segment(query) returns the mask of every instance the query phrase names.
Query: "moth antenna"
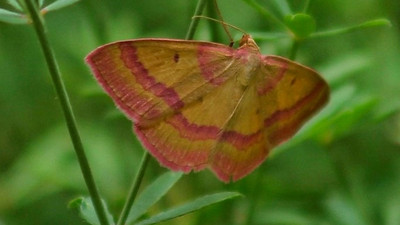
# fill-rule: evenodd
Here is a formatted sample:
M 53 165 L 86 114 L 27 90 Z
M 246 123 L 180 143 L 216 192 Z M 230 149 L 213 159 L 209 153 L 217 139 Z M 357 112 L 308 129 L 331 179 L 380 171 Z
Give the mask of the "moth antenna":
M 212 18 L 205 16 L 200 15 L 198 16 L 193 16 L 192 19 L 195 18 L 200 18 L 207 19 L 212 21 L 217 22 L 221 24 L 225 27 L 227 26 L 228 27 L 232 28 L 241 32 L 244 34 L 248 34 L 247 32 L 240 28 L 231 24 L 227 23 L 223 21 Z M 230 34 L 229 37 L 231 37 Z M 232 41 L 232 38 L 231 39 Z

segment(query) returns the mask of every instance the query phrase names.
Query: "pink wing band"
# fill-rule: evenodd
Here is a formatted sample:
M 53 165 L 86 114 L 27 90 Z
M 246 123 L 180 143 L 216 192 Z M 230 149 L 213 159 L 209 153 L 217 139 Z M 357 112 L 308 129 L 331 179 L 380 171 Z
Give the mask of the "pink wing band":
M 121 59 L 125 64 L 131 71 L 132 75 L 135 76 L 137 82 L 142 86 L 144 90 L 150 91 L 152 93 L 156 96 L 163 99 L 170 107 L 176 110 L 182 108 L 184 105 L 179 96 L 174 89 L 166 87 L 163 83 L 157 82 L 154 77 L 155 76 L 150 75 L 148 71 L 143 65 L 140 61 L 136 53 L 137 49 L 130 43 L 126 42 L 122 42 L 119 46 L 121 50 Z

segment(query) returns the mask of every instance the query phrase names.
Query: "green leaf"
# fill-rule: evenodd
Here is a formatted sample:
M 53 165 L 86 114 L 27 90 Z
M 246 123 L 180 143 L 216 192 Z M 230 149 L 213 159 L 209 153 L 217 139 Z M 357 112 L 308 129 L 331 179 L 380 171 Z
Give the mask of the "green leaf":
M 17 13 L 3 9 L 0 8 L 0 21 L 13 24 L 27 24 L 29 21 L 27 17 L 25 15 Z
M 328 198 L 325 202 L 325 209 L 328 216 L 331 219 L 329 220 L 335 222 L 332 224 L 351 225 L 364 225 L 369 223 L 365 220 L 365 216 L 360 213 L 360 210 L 355 203 L 350 197 L 345 194 L 339 192 L 335 192 L 329 195 Z
M 316 23 L 314 19 L 314 18 L 307 14 L 303 13 L 296 13 L 298 14 L 289 15 L 285 16 L 284 21 L 286 25 L 294 35 L 296 39 L 303 39 L 309 36 L 316 31 Z
M 163 197 L 181 177 L 183 173 L 171 172 L 167 172 L 159 177 L 142 192 L 133 205 L 130 211 L 127 221 L 128 224 L 135 221 L 149 209 L 149 208 Z
M 291 10 L 287 1 L 288 0 L 274 0 L 273 2 L 277 7 L 282 15 L 292 14 L 292 10 Z
M 255 218 L 256 224 L 274 224 L 287 225 L 291 224 L 296 225 L 308 225 L 325 224 L 329 224 L 325 221 L 317 217 L 316 217 L 311 213 L 300 209 L 295 206 L 291 207 L 287 205 L 281 206 L 280 207 L 278 203 L 275 207 L 275 205 L 267 208 L 258 209 Z
M 348 53 L 344 55 L 340 55 L 328 61 L 323 65 L 319 66 L 319 70 L 324 77 L 328 82 L 332 88 L 348 83 L 348 82 L 352 75 L 356 75 L 360 71 L 367 68 L 372 66 L 373 59 L 367 54 L 364 52 L 351 51 L 353 52 Z
M 259 4 L 254 0 L 241 0 L 243 1 L 253 8 L 266 18 L 283 26 L 285 26 L 285 24 L 278 18 L 268 9 L 267 9 Z
M 73 208 L 78 210 L 79 212 L 81 217 L 87 222 L 92 225 L 100 225 L 98 218 L 91 200 L 89 197 L 79 197 L 79 198 L 72 200 L 69 204 L 69 208 Z M 106 214 L 109 224 L 114 224 L 112 215 L 108 211 L 107 207 L 104 207 L 106 210 Z M 106 206 L 106 204 L 103 199 L 102 201 L 103 205 Z
M 383 203 L 382 211 L 381 209 L 383 220 L 385 221 L 384 225 L 394 225 L 398 224 L 398 221 L 400 221 L 400 193 L 397 192 L 399 191 L 391 191 L 386 196 L 390 196 L 385 199 L 383 199 L 384 205 Z
M 42 9 L 42 12 L 45 13 L 51 11 L 57 10 L 73 4 L 79 1 L 80 0 L 59 0 L 54 2 Z
M 241 194 L 236 192 L 223 192 L 204 196 L 194 200 L 194 201 L 185 204 L 172 209 L 166 211 L 149 218 L 150 219 L 143 220 L 135 225 L 145 225 L 157 223 L 179 217 L 184 215 L 201 209 L 207 206 L 236 197 L 241 196 Z
M 21 12 L 22 12 L 24 11 L 21 5 L 20 6 L 20 2 L 16 0 L 7 0 L 8 4 L 10 4 L 12 6 L 17 10 Z
M 332 36 L 340 34 L 349 33 L 358 30 L 362 29 L 375 27 L 382 26 L 391 26 L 391 22 L 388 20 L 384 18 L 380 18 L 380 19 L 371 20 L 357 25 L 341 28 L 329 30 L 327 31 L 317 32 L 311 35 L 310 37 L 315 38 L 319 37 L 323 37 Z

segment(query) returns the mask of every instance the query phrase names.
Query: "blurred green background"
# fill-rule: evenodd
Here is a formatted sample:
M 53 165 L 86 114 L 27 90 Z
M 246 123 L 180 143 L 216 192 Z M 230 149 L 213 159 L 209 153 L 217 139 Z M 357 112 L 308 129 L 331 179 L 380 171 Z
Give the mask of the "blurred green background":
M 392 22 L 392 27 L 375 27 L 340 35 L 310 39 L 302 43 L 297 53 L 297 61 L 316 69 L 329 81 L 332 91 L 331 99 L 327 107 L 291 140 L 276 149 L 266 162 L 250 175 L 235 183 L 223 184 L 209 171 L 187 174 L 151 211 L 155 213 L 202 195 L 222 191 L 237 191 L 245 195 L 163 224 L 250 224 L 287 225 L 291 224 L 390 225 L 400 224 L 400 33 L 400 1 L 390 0 L 311 0 L 308 13 L 315 18 L 318 31 L 355 25 L 371 19 L 386 18 Z M 32 25 L 13 25 L 0 22 L 0 225 L 35 224 L 85 224 L 73 210 L 67 208 L 68 201 L 78 196 L 88 194 L 69 138 L 63 116 Z M 101 193 L 115 215 L 119 213 L 143 151 L 132 133 L 131 124 L 115 107 L 109 97 L 104 94 L 94 80 L 83 60 L 86 54 L 98 46 L 116 40 L 145 37 L 184 38 L 196 5 L 194 0 L 101 1 L 87 0 L 45 15 L 50 40 L 55 50 L 93 171 Z M 286 32 L 241 0 L 219 0 L 219 6 L 226 22 L 240 27 L 256 37 L 263 53 L 289 56 L 290 38 L 272 38 L 276 32 Z M 201 20 L 194 39 L 211 41 L 215 40 L 209 21 Z M 147 184 L 166 171 L 152 158 L 143 185 Z M 274 11 L 280 18 L 283 7 L 272 0 L 257 0 L 259 4 Z M 305 1 L 289 0 L 287 9 L 294 13 L 301 11 Z M 230 43 L 218 24 L 219 35 L 222 43 Z M 0 0 L 0 8 L 12 9 L 4 1 Z M 236 40 L 242 35 L 233 31 Z

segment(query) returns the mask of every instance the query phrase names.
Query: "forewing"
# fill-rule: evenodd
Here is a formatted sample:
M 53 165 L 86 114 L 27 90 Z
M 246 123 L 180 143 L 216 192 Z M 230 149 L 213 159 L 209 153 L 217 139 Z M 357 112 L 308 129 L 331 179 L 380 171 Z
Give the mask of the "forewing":
M 232 51 L 229 47 L 213 43 L 165 39 L 138 39 L 127 41 L 117 42 L 100 47 L 88 55 L 86 59 L 97 79 L 119 107 L 139 126 L 152 126 L 206 94 L 226 80 L 224 71 L 232 62 Z

